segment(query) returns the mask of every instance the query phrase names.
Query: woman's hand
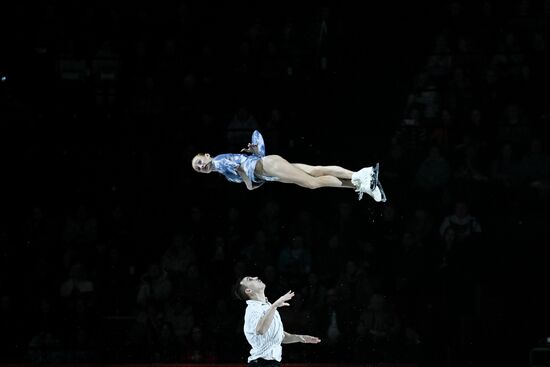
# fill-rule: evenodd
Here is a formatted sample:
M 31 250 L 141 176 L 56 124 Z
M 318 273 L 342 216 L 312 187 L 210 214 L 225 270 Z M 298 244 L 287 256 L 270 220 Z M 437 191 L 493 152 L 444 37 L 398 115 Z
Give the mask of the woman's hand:
M 241 152 L 246 152 L 246 153 L 258 155 L 259 153 L 258 147 L 257 144 L 248 143 L 248 144 L 247 148 L 242 149 Z

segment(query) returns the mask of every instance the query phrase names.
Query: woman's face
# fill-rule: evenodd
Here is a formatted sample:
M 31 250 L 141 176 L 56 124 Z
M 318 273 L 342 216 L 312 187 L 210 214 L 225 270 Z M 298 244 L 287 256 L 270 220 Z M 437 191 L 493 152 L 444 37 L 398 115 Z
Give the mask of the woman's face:
M 194 170 L 200 173 L 210 173 L 212 170 L 212 159 L 210 155 L 211 154 L 205 153 L 207 154 L 198 154 L 193 158 L 192 162 L 192 166 Z

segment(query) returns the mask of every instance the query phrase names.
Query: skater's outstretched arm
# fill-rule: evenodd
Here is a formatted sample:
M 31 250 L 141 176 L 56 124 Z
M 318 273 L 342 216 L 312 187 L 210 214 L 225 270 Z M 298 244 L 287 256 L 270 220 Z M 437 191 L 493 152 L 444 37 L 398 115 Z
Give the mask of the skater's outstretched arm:
M 285 331 L 284 333 L 284 337 L 282 342 L 283 344 L 298 343 L 318 344 L 321 340 L 319 338 L 307 335 L 291 334 Z

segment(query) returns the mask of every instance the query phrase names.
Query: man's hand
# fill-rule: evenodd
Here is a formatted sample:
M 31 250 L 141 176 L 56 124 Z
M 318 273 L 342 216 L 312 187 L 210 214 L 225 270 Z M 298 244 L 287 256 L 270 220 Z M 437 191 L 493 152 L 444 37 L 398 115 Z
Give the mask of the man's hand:
M 320 343 L 322 341 L 318 338 L 313 336 L 305 335 L 300 335 L 298 336 L 299 338 L 301 343 L 314 344 Z
M 277 308 L 284 306 L 289 306 L 289 303 L 286 302 L 288 301 L 294 297 L 294 292 L 290 291 L 285 294 L 286 295 L 281 296 L 278 300 L 273 303 L 273 305 L 276 309 Z

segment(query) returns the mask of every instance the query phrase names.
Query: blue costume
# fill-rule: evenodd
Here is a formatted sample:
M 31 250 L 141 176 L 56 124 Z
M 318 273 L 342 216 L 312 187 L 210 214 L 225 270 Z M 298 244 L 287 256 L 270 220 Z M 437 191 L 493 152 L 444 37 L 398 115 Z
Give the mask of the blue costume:
M 252 136 L 252 144 L 257 145 L 258 150 L 258 154 L 242 154 L 244 153 L 234 154 L 231 153 L 218 155 L 212 159 L 213 170 L 222 174 L 228 181 L 236 183 L 242 183 L 243 181 L 237 170 L 241 165 L 246 174 L 251 180 L 251 181 L 260 185 L 267 181 L 275 181 L 279 178 L 270 176 L 256 175 L 255 172 L 255 168 L 258 161 L 265 157 L 265 144 L 262 136 L 256 129 Z

